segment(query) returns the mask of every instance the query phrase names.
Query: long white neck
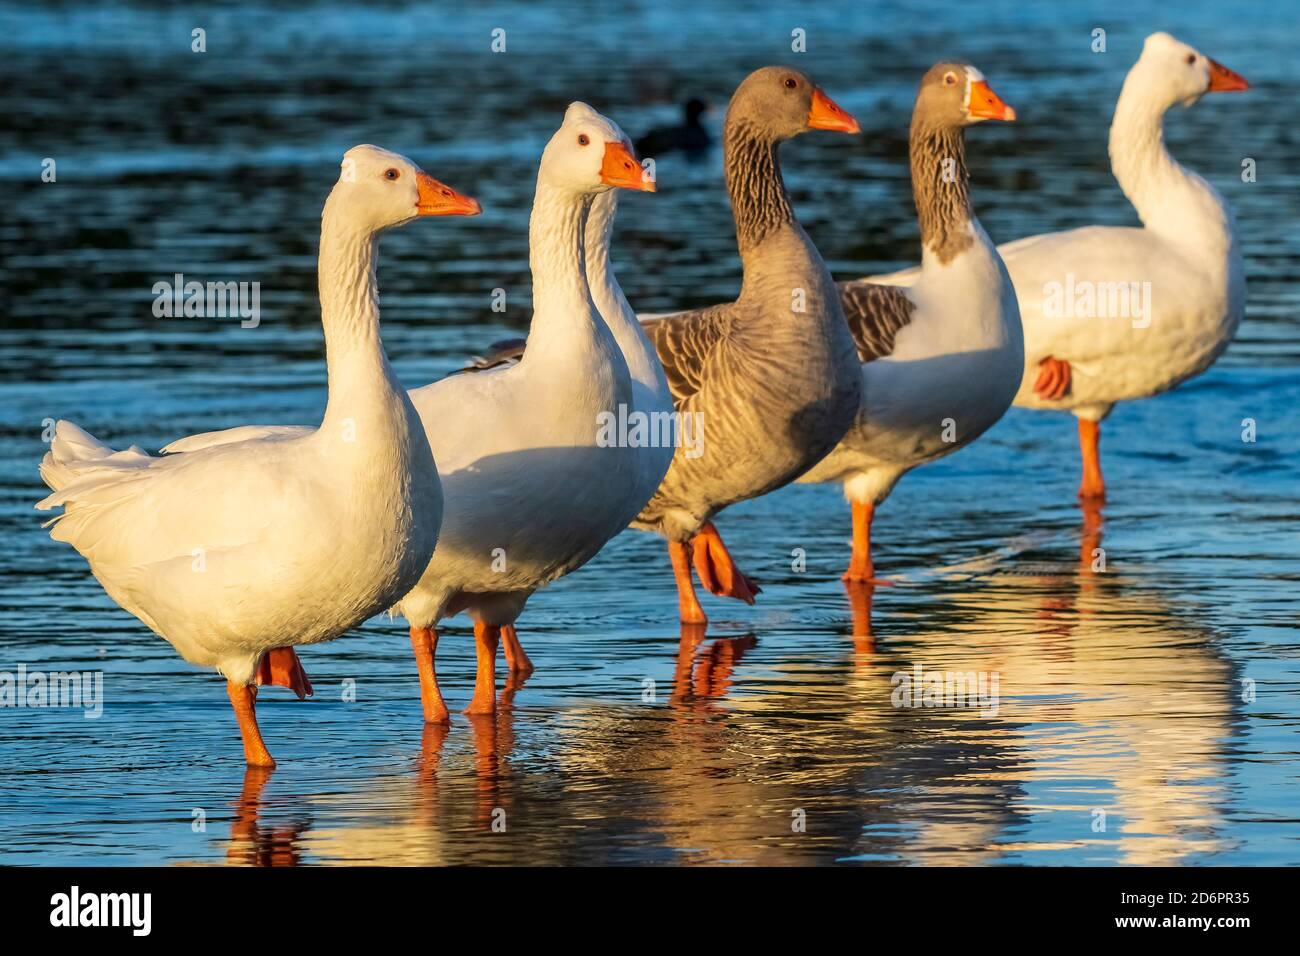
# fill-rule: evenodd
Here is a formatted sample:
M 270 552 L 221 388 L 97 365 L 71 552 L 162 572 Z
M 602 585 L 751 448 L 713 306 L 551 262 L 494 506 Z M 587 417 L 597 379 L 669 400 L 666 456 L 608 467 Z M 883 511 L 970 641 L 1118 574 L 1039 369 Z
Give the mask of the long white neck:
M 536 364 L 542 356 L 571 355 L 576 344 L 608 335 L 592 301 L 585 270 L 584 227 L 590 196 L 546 184 L 539 180 L 530 219 L 530 266 L 533 283 L 533 315 L 528 338 L 528 348 L 520 365 Z
M 389 417 L 395 403 L 400 404 L 401 388 L 389 365 L 380 340 L 378 296 L 376 280 L 377 234 L 370 230 L 357 228 L 329 201 L 322 216 L 318 271 L 322 321 L 325 337 L 329 396 L 321 431 L 333 437 L 358 433 L 372 424 L 378 414 Z
M 662 407 L 668 407 L 671 402 L 666 376 L 656 352 L 625 296 L 614 274 L 609 252 L 618 203 L 618 190 L 611 189 L 595 197 L 588 212 L 585 233 L 585 251 L 586 269 L 592 298 L 625 358 L 633 382 L 649 390 Z
M 1163 137 L 1163 117 L 1169 106 L 1167 99 L 1155 94 L 1149 80 L 1139 68 L 1128 74 L 1117 104 L 1109 138 L 1109 150 L 1113 174 L 1146 228 L 1168 240 L 1198 245 L 1218 253 L 1232 243 L 1230 222 L 1226 206 L 1213 188 L 1199 176 L 1185 169 L 1168 152 Z

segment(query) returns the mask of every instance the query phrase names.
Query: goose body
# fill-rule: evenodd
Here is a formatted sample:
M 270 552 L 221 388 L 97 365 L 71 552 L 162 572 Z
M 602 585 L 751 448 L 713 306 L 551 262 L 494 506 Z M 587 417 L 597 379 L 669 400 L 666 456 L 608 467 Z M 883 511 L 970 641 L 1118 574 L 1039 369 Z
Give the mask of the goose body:
M 268 653 L 334 638 L 394 603 L 420 577 L 434 549 L 442 516 L 442 492 L 428 441 L 414 407 L 389 366 L 380 341 L 375 273 L 378 233 L 422 215 L 477 212 L 477 205 L 445 188 L 399 155 L 364 145 L 351 150 L 323 212 L 320 251 L 320 297 L 327 349 L 329 399 L 321 425 L 314 429 L 245 430 L 238 438 L 196 442 L 177 453 L 154 458 L 134 446 L 119 453 L 69 422 L 60 422 L 40 474 L 54 492 L 37 505 L 38 510 L 63 506 L 50 535 L 77 548 L 111 598 L 172 644 L 188 662 L 217 669 L 229 683 L 250 763 L 273 763 L 257 732 L 249 689 Z M 295 658 L 290 658 L 294 690 L 310 689 Z
M 678 586 L 680 619 L 688 624 L 706 622 L 691 580 L 691 562 L 712 593 L 752 601 L 757 589 L 733 563 L 710 520 L 725 507 L 784 487 L 833 449 L 854 419 L 860 399 L 860 377 L 854 346 L 840 306 L 838 290 L 817 250 L 796 219 L 779 171 L 778 144 L 813 127 L 856 133 L 858 125 L 799 71 L 769 66 L 750 75 L 734 93 L 724 125 L 725 170 L 743 268 L 742 289 L 735 302 L 642 320 L 662 362 L 680 418 L 701 425 L 702 455 L 679 448 L 661 485 L 632 526 L 666 536 Z
M 842 305 L 861 360 L 862 402 L 856 422 L 836 448 L 799 481 L 841 483 L 855 515 L 854 554 L 845 580 L 870 581 L 875 573 L 868 545 L 873 512 L 907 470 L 956 451 L 981 435 L 1003 416 L 1017 389 L 1023 364 L 1023 340 L 1015 292 L 999 255 L 970 206 L 963 127 L 984 119 L 1014 119 L 1014 113 L 994 95 L 977 69 L 961 63 L 940 63 L 927 72 L 920 86 L 910 136 L 913 187 L 922 233 L 922 266 L 894 274 L 841 283 Z M 951 176 L 945 176 L 945 163 L 953 163 Z
M 1146 39 L 1143 53 L 1125 80 L 1110 132 L 1109 147 L 1113 174 L 1143 223 L 1140 228 L 1092 226 L 1026 238 L 998 247 L 1017 290 L 1025 333 L 1025 365 L 1015 405 L 1029 408 L 1070 411 L 1079 419 L 1084 465 L 1081 497 L 1104 498 L 1098 447 L 1098 425 L 1118 402 L 1152 396 L 1171 389 L 1208 368 L 1228 346 L 1245 312 L 1244 266 L 1230 209 L 1210 184 L 1172 159 L 1163 141 L 1163 115 L 1176 103 L 1191 105 L 1207 92 L 1245 90 L 1245 80 L 1169 35 L 1157 32 Z
M 655 389 L 666 392 L 661 369 L 656 373 L 623 315 L 631 313 L 609 269 L 606 248 L 617 202 L 605 198 L 590 232 L 587 226 L 594 202 L 616 186 L 648 188 L 618 126 L 585 104 L 573 103 L 543 154 L 529 226 L 534 313 L 525 350 L 516 361 L 493 361 L 471 374 L 455 374 L 409 392 L 433 450 L 446 503 L 438 546 L 417 581 L 391 607 L 407 619 L 420 671 L 426 721 L 443 723 L 449 716 L 433 671 L 438 621 L 464 611 L 474 620 L 480 668 L 470 712 L 494 710 L 494 656 L 503 628 L 512 668 L 519 650 L 513 628 L 531 593 L 588 562 L 642 508 L 671 457 L 672 448 L 651 450 L 605 441 L 599 426 L 603 416 L 643 401 L 652 410 Z M 587 263 L 604 264 L 599 288 L 588 285 Z M 192 443 L 222 441 L 227 432 L 191 438 Z M 634 363 L 645 380 L 635 390 L 628 363 Z M 284 435 L 287 429 L 271 427 L 252 431 Z M 593 298 L 604 301 L 606 321 Z

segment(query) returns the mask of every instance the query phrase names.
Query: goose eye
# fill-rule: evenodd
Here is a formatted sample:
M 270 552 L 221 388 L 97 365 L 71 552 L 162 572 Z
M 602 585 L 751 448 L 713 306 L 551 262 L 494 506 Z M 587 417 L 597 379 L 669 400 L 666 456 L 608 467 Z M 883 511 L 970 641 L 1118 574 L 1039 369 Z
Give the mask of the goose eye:
M 791 77 L 787 77 L 784 82 L 785 87 L 789 89 L 795 89 L 798 85 L 797 81 Z
M 956 83 L 956 76 L 953 72 L 949 72 L 945 74 L 944 81 L 947 85 L 952 85 Z
M 1189 53 L 1186 57 L 1186 63 L 1190 65 L 1194 63 L 1196 59 L 1196 54 Z
M 400 171 L 395 168 L 390 168 L 385 171 L 384 175 L 386 179 L 391 181 L 396 180 L 400 177 Z
M 585 134 L 580 134 L 578 137 L 578 142 L 580 146 L 586 146 L 590 143 L 589 137 Z

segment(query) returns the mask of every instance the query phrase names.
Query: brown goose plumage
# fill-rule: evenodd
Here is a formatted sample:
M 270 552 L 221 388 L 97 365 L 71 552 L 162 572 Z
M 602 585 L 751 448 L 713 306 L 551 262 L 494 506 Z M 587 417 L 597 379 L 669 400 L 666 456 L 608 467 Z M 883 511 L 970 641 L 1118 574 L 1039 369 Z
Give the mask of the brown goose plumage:
M 866 362 L 892 354 L 897 333 L 911 321 L 915 306 L 903 288 L 869 283 L 860 281 L 838 283 L 845 318 L 856 345 L 860 361 Z
M 744 274 L 740 296 L 735 302 L 644 321 L 666 371 L 678 412 L 702 415 L 704 454 L 690 459 L 679 449 L 666 478 L 633 525 L 662 533 L 672 541 L 689 541 L 720 509 L 774 490 L 794 480 L 835 446 L 854 419 L 860 396 L 860 374 L 854 342 L 845 323 L 837 289 L 816 248 L 796 220 L 778 165 L 778 144 L 807 130 L 816 87 L 806 75 L 794 69 L 770 67 L 751 73 L 734 94 L 724 124 L 725 168 Z

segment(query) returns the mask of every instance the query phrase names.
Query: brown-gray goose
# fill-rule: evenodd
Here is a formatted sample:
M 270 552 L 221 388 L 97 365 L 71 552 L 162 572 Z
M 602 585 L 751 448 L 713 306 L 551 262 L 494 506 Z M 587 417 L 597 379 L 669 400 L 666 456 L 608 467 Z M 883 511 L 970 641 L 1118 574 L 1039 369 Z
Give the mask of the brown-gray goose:
M 859 125 L 799 70 L 772 66 L 755 71 L 738 86 L 729 106 L 723 130 L 725 172 L 743 268 L 741 295 L 733 302 L 644 321 L 666 371 L 675 406 L 683 422 L 702 423 L 702 453 L 688 455 L 689 445 L 679 447 L 663 483 L 632 526 L 661 533 L 668 539 L 683 623 L 703 623 L 707 620 L 695 593 L 690 570 L 692 560 L 703 584 L 713 593 L 752 602 L 757 589 L 732 561 L 710 520 L 724 507 L 768 493 L 793 481 L 835 447 L 853 421 L 860 403 L 861 383 L 856 350 L 840 306 L 838 291 L 819 253 L 798 222 L 780 173 L 779 144 L 812 128 L 856 133 Z
M 874 512 L 906 471 L 965 446 L 998 421 L 1010 405 L 1020 383 L 1024 346 L 1016 294 L 998 252 L 977 219 L 970 204 L 964 128 L 985 119 L 1012 120 L 1016 113 L 999 99 L 973 65 L 943 61 L 927 71 L 919 86 L 910 131 L 911 174 L 922 244 L 922 266 L 893 275 L 841 283 L 843 309 L 862 359 L 863 405 L 857 421 L 833 452 L 799 480 L 803 482 L 839 482 L 852 506 L 854 532 L 852 557 L 845 581 L 870 582 L 875 580 L 869 532 Z

